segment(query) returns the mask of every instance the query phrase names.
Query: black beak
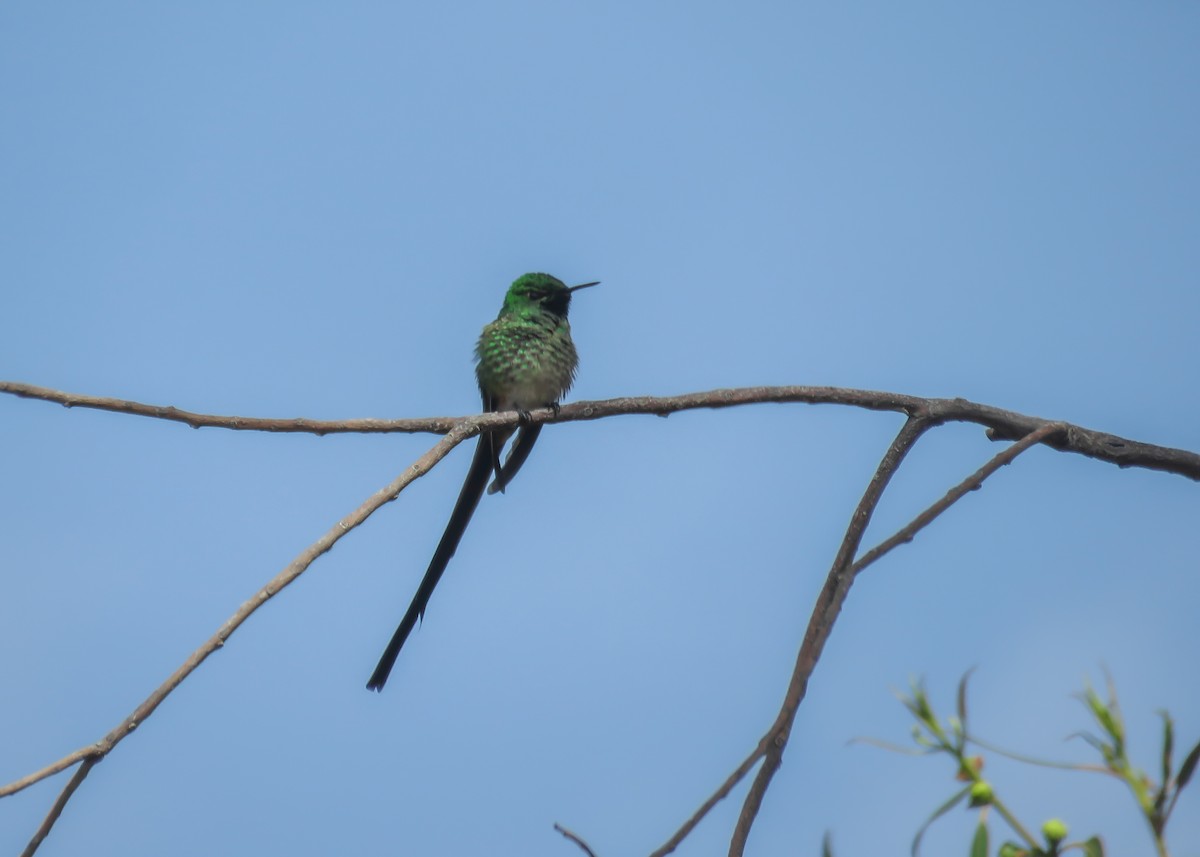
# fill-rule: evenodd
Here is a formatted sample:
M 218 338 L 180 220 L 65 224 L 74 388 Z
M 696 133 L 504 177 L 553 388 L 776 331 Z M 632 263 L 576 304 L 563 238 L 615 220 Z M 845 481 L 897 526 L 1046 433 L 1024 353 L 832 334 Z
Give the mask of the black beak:
M 568 288 L 567 292 L 573 292 L 577 290 L 586 288 L 598 285 L 601 281 L 595 281 L 587 283 L 578 285 Z

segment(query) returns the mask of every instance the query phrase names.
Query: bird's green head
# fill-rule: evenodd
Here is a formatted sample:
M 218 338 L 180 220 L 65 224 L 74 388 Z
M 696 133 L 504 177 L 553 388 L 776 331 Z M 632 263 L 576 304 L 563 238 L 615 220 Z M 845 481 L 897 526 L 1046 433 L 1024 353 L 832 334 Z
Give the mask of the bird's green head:
M 576 290 L 596 285 L 598 281 L 569 287 L 553 276 L 543 273 L 528 273 L 515 280 L 506 294 L 503 309 L 503 313 L 525 314 L 531 312 L 547 312 L 563 318 L 567 316 L 572 292 Z

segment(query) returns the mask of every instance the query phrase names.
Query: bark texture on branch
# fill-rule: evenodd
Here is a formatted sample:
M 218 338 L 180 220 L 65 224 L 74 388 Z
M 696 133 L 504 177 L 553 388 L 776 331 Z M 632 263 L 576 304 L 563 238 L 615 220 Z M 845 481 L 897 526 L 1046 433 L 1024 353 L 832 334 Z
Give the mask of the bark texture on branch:
M 719 408 L 766 403 L 838 404 L 872 410 L 898 412 L 927 418 L 934 422 L 972 422 L 987 428 L 990 439 L 1016 441 L 1055 421 L 956 398 L 931 398 L 877 391 L 815 386 L 774 386 L 723 389 L 661 397 L 642 396 L 578 402 L 562 406 L 557 415 L 549 409 L 533 412 L 532 419 L 536 424 L 598 419 L 617 415 L 650 414 L 664 417 L 680 411 L 704 408 Z M 120 399 L 69 393 L 19 382 L 0 381 L 0 393 L 53 402 L 69 407 L 83 407 L 184 423 L 194 428 L 210 427 L 234 430 L 324 434 L 343 433 L 448 433 L 467 417 L 442 417 L 399 419 L 362 418 L 341 420 L 285 419 L 201 414 L 168 406 L 146 404 Z M 1139 467 L 1174 473 L 1200 482 L 1200 454 L 1136 441 L 1063 422 L 1067 429 L 1042 442 L 1058 450 L 1076 453 L 1124 467 Z M 517 413 L 485 414 L 475 418 L 482 430 L 518 424 Z

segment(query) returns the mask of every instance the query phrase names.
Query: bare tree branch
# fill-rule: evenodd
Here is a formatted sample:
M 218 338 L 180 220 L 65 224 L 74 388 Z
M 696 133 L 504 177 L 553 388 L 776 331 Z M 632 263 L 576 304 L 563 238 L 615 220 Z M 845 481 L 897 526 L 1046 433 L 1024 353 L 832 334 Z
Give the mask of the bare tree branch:
M 770 732 L 761 739 L 754 749 L 717 789 L 670 838 L 670 839 L 652 853 L 650 857 L 664 857 L 674 851 L 709 812 L 721 801 L 727 797 L 732 790 L 758 762 L 766 753 L 770 737 Z
M 0 391 L 24 398 L 31 398 L 60 404 L 67 408 L 80 407 L 184 423 L 193 428 L 209 427 L 233 430 L 315 434 L 352 433 L 426 432 L 444 434 L 450 431 L 458 421 L 448 418 L 383 420 L 370 418 L 339 420 L 317 420 L 305 418 L 282 419 L 201 414 L 168 406 L 146 404 L 122 399 L 66 392 L 15 381 L 0 381 Z
M 779 717 L 763 739 L 770 738 L 765 757 L 743 806 L 730 846 L 730 857 L 740 857 L 744 851 L 749 832 L 774 773 L 778 770 L 797 710 L 806 693 L 807 685 L 851 586 L 860 571 L 898 545 L 911 540 L 916 533 L 969 492 L 979 487 L 986 478 L 1029 448 L 1068 428 L 1065 424 L 1053 423 L 1041 426 L 1017 443 L 993 457 L 989 462 L 951 490 L 907 525 L 856 562 L 852 563 L 871 515 L 892 475 L 920 436 L 935 424 L 917 417 L 909 420 L 886 454 L 853 516 L 823 589 L 814 608 Z
M 996 455 L 977 471 L 958 484 L 939 500 L 922 512 L 907 525 L 866 553 L 854 563 L 851 570 L 855 575 L 901 544 L 911 542 L 918 532 L 938 517 L 952 505 L 968 493 L 981 487 L 983 481 L 1032 446 L 1046 441 L 1050 435 L 1068 430 L 1065 423 L 1049 423 L 1030 433 L 1008 448 Z
M 730 854 L 741 854 L 770 779 L 779 766 L 795 714 L 806 690 L 806 686 L 850 587 L 858 573 L 899 545 L 911 541 L 917 533 L 1000 468 L 1034 445 L 1045 442 L 1054 434 L 1068 429 L 1064 423 L 1048 423 L 1001 452 L 894 534 L 869 551 L 847 568 L 849 559 L 857 550 L 869 519 L 887 483 L 912 445 L 933 424 L 910 419 L 885 456 L 853 516 L 825 586 L 815 606 L 782 708 L 772 726 L 760 740 L 755 748 L 693 815 L 652 857 L 663 857 L 673 851 L 718 802 L 725 798 L 760 759 L 766 759 L 745 802 L 731 845 Z
M 583 850 L 588 857 L 596 857 L 595 853 L 585 841 L 575 833 L 559 824 L 555 822 L 554 829 L 568 839 L 576 844 L 579 848 Z
M 73 775 L 58 797 L 41 825 L 22 853 L 20 857 L 32 857 L 40 846 L 61 814 L 66 804 L 79 786 L 87 776 L 92 768 L 102 760 L 103 756 L 97 756 L 86 759 Z
M 664 397 L 632 397 L 578 402 L 563 406 L 557 414 L 548 409 L 532 412 L 534 423 L 569 422 L 632 414 L 651 414 L 661 416 L 690 409 L 727 407 L 763 403 L 839 404 L 873 410 L 927 415 L 936 422 L 970 422 L 985 426 L 992 440 L 1018 440 L 1051 421 L 961 399 L 927 398 L 885 392 L 829 387 L 785 386 L 723 389 Z M 125 400 L 68 393 L 19 382 L 0 381 L 0 393 L 55 402 L 68 407 L 85 407 L 182 422 L 190 426 L 279 432 L 332 433 L 448 433 L 465 418 L 314 420 L 205 415 L 166 406 L 149 405 Z M 1066 423 L 1066 432 L 1044 442 L 1050 446 L 1127 467 L 1135 466 L 1178 474 L 1200 482 L 1200 454 L 1140 442 Z M 479 416 L 480 430 L 515 425 L 519 419 L 514 412 Z
M 1146 444 L 1060 422 L 1053 422 L 959 399 L 924 398 L 881 392 L 837 388 L 796 386 L 729 389 L 667 397 L 633 397 L 587 402 L 536 411 L 529 418 L 536 423 L 588 420 L 624 414 L 668 415 L 678 411 L 772 402 L 835 404 L 907 414 L 908 418 L 879 465 L 855 511 L 813 611 L 779 713 L 756 747 L 693 816 L 653 856 L 660 857 L 673 851 L 708 813 L 762 760 L 746 798 L 730 844 L 730 855 L 741 855 L 769 784 L 781 761 L 799 705 L 805 696 L 808 682 L 857 574 L 900 544 L 911 541 L 917 533 L 1000 468 L 1037 443 L 1128 467 L 1135 466 L 1170 472 L 1200 481 L 1200 454 Z M 517 413 L 491 413 L 468 417 L 389 420 L 289 420 L 207 415 L 122 400 L 64 393 L 26 384 L 0 381 L 0 393 L 180 422 L 196 427 L 325 434 L 336 432 L 427 432 L 447 435 L 417 461 L 303 552 L 246 602 L 157 689 L 118 726 L 98 742 L 78 750 L 43 769 L 0 788 L 0 797 L 12 794 L 82 761 L 24 853 L 33 855 L 88 772 L 145 719 L 192 672 L 265 602 L 293 581 L 334 544 L 435 465 L 458 443 L 481 432 L 518 423 Z M 992 440 L 1017 440 L 900 530 L 855 561 L 866 527 L 889 481 L 909 451 L 928 429 L 952 420 L 985 425 Z M 556 828 L 593 857 L 590 848 L 576 835 L 556 824 Z
M 780 765 L 796 713 L 806 693 L 808 681 L 817 663 L 855 578 L 851 565 L 865 531 L 886 486 L 908 453 L 923 434 L 938 423 L 926 416 L 910 416 L 886 452 L 853 514 L 826 581 L 813 610 L 780 711 L 761 743 L 765 750 L 763 761 L 746 797 L 731 840 L 729 854 L 733 857 L 740 857 L 768 786 Z
M 48 777 L 58 773 L 82 761 L 104 756 L 105 751 L 100 743 L 86 746 L 77 750 L 41 769 L 0 787 L 0 798 L 14 794 Z

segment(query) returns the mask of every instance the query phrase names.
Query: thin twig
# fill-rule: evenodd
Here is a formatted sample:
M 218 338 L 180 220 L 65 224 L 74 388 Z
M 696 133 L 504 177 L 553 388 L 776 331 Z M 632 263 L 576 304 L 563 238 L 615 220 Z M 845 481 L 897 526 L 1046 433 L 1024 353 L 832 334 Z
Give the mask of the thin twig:
M 927 398 L 879 391 L 813 386 L 783 386 L 722 389 L 664 397 L 632 397 L 580 402 L 563 406 L 557 414 L 548 408 L 532 412 L 532 423 L 567 422 L 598 419 L 617 415 L 650 414 L 661 416 L 698 408 L 720 408 L 763 403 L 836 404 L 874 410 L 926 415 L 937 422 L 970 422 L 986 427 L 991 440 L 1018 440 L 1051 421 L 961 399 Z M 19 382 L 0 381 L 0 393 L 55 402 L 68 407 L 84 407 L 181 422 L 191 426 L 278 432 L 333 433 L 447 433 L 464 418 L 311 420 L 306 418 L 282 419 L 198 414 L 168 406 L 149 405 L 126 400 L 69 393 Z M 1062 435 L 1043 441 L 1049 446 L 1127 467 L 1140 467 L 1174 473 L 1200 482 L 1200 453 L 1143 443 L 1066 423 Z M 516 425 L 519 416 L 513 411 L 480 417 L 480 430 Z
M 796 711 L 806 691 L 806 686 L 850 587 L 858 573 L 900 544 L 911 541 L 915 535 L 957 501 L 980 486 L 989 476 L 1031 447 L 1068 428 L 1063 423 L 1047 423 L 995 456 L 981 468 L 961 482 L 907 525 L 847 567 L 849 560 L 857 550 L 874 509 L 892 475 L 920 435 L 933 425 L 932 421 L 914 425 L 918 420 L 910 419 L 885 456 L 855 512 L 813 613 L 781 711 L 756 748 L 666 844 L 653 853 L 653 857 L 660 857 L 674 850 L 716 803 L 723 799 L 760 759 L 765 759 L 746 799 L 730 849 L 730 854 L 741 854 L 769 782 L 780 764 Z
M 972 735 L 967 735 L 969 742 L 984 749 L 1023 763 L 1043 767 L 1062 770 L 1090 772 L 1110 776 L 1118 779 L 1122 779 L 1121 775 L 1109 768 L 1100 765 L 1065 763 L 1049 761 L 1011 751 Z
M 570 830 L 555 822 L 554 829 L 582 849 L 588 857 L 596 857 L 595 853 L 583 839 Z
M 445 434 L 455 426 L 456 420 L 450 418 L 404 419 L 387 420 L 370 418 L 339 420 L 317 420 L 305 418 L 281 419 L 207 414 L 197 413 L 169 406 L 147 404 L 129 400 L 60 391 L 21 382 L 0 381 L 0 392 L 22 397 L 57 403 L 69 408 L 77 407 L 100 410 L 183 423 L 193 428 L 209 427 L 241 431 L 292 432 L 318 434 L 353 433 L 422 432 Z
M 210 655 L 222 647 L 231 635 L 260 607 L 295 580 L 319 557 L 331 549 L 340 539 L 365 521 L 382 506 L 395 499 L 404 488 L 426 473 L 462 441 L 478 433 L 478 421 L 470 419 L 461 423 L 385 487 L 376 492 L 355 510 L 337 523 L 324 535 L 300 554 L 248 600 L 160 686 L 114 729 L 98 742 L 75 752 L 42 770 L 0 788 L 0 797 L 12 794 L 64 769 L 82 758 L 92 763 L 102 758 L 142 723 L 176 687 Z
M 675 850 L 678 846 L 716 805 L 728 796 L 731 791 L 766 753 L 768 738 L 764 737 L 755 748 L 727 778 L 721 785 L 666 842 L 652 853 L 650 857 L 663 857 Z
M 944 496 L 921 513 L 907 525 L 866 553 L 853 564 L 851 571 L 857 574 L 899 545 L 911 542 L 917 533 L 937 518 L 952 505 L 971 491 L 978 489 L 987 478 L 1032 446 L 1044 442 L 1050 435 L 1067 430 L 1066 423 L 1047 423 L 990 459 L 985 465 L 948 491 Z
M 38 782 L 62 771 L 80 762 L 94 758 L 102 757 L 106 752 L 100 744 L 92 744 L 77 750 L 41 769 L 12 782 L 0 787 L 0 798 L 14 794 Z
M 813 610 L 779 714 L 763 739 L 769 739 L 763 761 L 745 799 L 730 844 L 729 854 L 733 857 L 741 857 L 752 826 L 773 776 L 780 766 L 796 713 L 806 693 L 808 683 L 855 578 L 851 567 L 864 533 L 885 489 L 907 454 L 923 434 L 938 423 L 933 418 L 923 416 L 910 416 L 886 452 L 853 514 L 822 591 Z
M 102 755 L 86 759 L 76 771 L 63 789 L 40 826 L 22 853 L 20 857 L 32 857 L 46 837 L 61 814 L 66 804 L 75 791 L 87 776 L 92 768 L 102 760 Z
M 662 856 L 673 850 L 699 822 L 761 760 L 765 760 L 748 792 L 729 850 L 740 856 L 768 785 L 779 766 L 796 713 L 812 673 L 857 573 L 920 531 L 999 468 L 1036 443 L 1128 467 L 1135 466 L 1170 472 L 1200 481 L 1200 454 L 1142 443 L 1060 422 L 1053 422 L 959 399 L 933 399 L 882 392 L 825 387 L 792 386 L 725 389 L 667 397 L 635 397 L 576 403 L 554 411 L 545 408 L 526 417 L 536 423 L 590 420 L 623 414 L 667 415 L 683 410 L 767 403 L 835 404 L 907 414 L 909 418 L 881 462 L 855 512 L 810 619 L 781 710 L 755 749 L 693 816 L 655 855 Z M 0 393 L 90 408 L 181 422 L 196 427 L 324 434 L 339 432 L 427 432 L 447 435 L 420 459 L 306 550 L 241 607 L 118 727 L 92 746 L 81 748 L 43 769 L 0 788 L 1 798 L 83 761 L 25 852 L 35 851 L 88 771 L 132 731 L 260 606 L 293 581 L 334 544 L 437 463 L 457 444 L 476 433 L 517 424 L 517 413 L 490 413 L 471 417 L 386 420 L 368 419 L 331 421 L 300 419 L 283 420 L 202 414 L 124 400 L 66 393 L 23 383 L 0 381 Z M 987 427 L 991 440 L 1018 440 L 897 533 L 852 563 L 867 525 L 887 483 L 911 447 L 927 429 L 948 421 L 971 422 Z M 560 827 L 560 831 L 591 853 L 581 840 Z
M 663 857 L 675 850 L 715 805 L 726 797 L 759 760 L 767 759 L 754 781 L 757 786 L 773 754 L 776 768 L 807 682 L 853 577 L 842 573 L 850 563 L 883 490 L 905 456 L 923 433 L 936 423 L 923 415 L 909 418 L 893 441 L 872 478 L 852 517 L 832 569 L 814 609 L 782 707 L 774 722 L 743 762 L 705 802 L 651 857 Z M 762 796 L 759 792 L 751 809 L 750 802 L 755 793 L 753 787 L 742 810 L 730 849 L 730 854 L 741 853 L 735 846 L 742 849 Z M 817 626 L 819 616 L 825 625 Z M 769 775 L 762 787 L 764 792 Z

